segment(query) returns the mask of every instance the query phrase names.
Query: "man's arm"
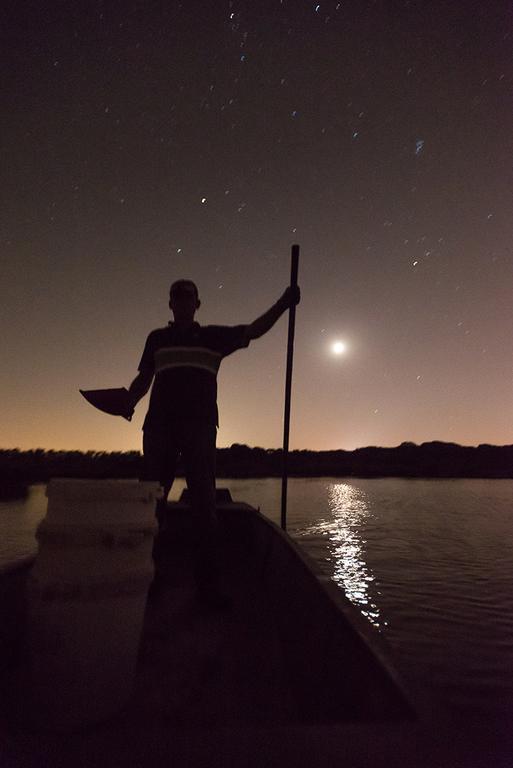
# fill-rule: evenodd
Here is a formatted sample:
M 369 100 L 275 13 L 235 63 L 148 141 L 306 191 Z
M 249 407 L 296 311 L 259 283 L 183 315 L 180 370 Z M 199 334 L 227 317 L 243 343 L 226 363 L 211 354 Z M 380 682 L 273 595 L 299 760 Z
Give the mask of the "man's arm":
M 153 379 L 154 373 L 152 370 L 141 370 L 131 384 L 128 391 L 134 407 L 139 401 L 148 391 L 151 385 Z
M 132 413 L 136 405 L 148 391 L 152 382 L 154 374 L 153 370 L 144 370 L 143 368 L 132 382 L 128 391 Z
M 270 330 L 285 311 L 294 304 L 297 305 L 300 300 L 300 291 L 298 286 L 294 291 L 289 286 L 277 302 L 266 312 L 252 323 L 247 326 L 246 334 L 249 341 L 261 337 Z

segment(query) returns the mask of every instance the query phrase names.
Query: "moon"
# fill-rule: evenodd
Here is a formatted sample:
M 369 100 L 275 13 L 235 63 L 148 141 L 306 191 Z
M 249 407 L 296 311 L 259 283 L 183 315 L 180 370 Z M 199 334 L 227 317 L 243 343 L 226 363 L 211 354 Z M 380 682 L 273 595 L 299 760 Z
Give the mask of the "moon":
M 331 350 L 334 355 L 341 355 L 345 353 L 347 349 L 347 345 L 344 341 L 338 340 L 333 342 L 331 346 Z

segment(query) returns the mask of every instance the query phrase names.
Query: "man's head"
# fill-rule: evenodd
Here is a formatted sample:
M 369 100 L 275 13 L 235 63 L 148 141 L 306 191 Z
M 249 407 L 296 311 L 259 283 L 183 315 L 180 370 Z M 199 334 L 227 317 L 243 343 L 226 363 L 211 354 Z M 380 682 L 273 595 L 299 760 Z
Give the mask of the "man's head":
M 169 306 L 173 312 L 175 322 L 182 324 L 191 324 L 194 320 L 195 311 L 201 306 L 197 287 L 192 280 L 181 279 L 174 282 L 170 288 L 170 295 Z

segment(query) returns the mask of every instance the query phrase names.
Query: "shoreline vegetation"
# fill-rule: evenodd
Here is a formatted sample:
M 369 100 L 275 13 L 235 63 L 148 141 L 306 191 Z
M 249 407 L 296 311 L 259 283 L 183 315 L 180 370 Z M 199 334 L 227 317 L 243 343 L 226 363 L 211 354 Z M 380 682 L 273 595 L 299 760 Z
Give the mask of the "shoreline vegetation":
M 288 458 L 288 474 L 292 477 L 357 477 L 366 478 L 389 477 L 420 478 L 489 478 L 496 479 L 513 478 L 513 445 L 499 446 L 484 444 L 473 447 L 438 441 L 419 444 L 405 442 L 396 447 L 384 448 L 371 446 L 349 451 L 342 450 L 322 451 L 298 450 L 290 451 Z M 143 459 L 140 451 L 118 452 L 88 451 L 72 451 L 0 449 L 0 498 L 11 498 L 24 495 L 29 484 L 48 481 L 52 477 L 103 478 L 137 478 L 143 473 Z M 249 478 L 280 477 L 282 472 L 282 449 L 266 449 L 238 444 L 229 447 L 217 449 L 217 476 L 229 478 Z M 183 476 L 183 468 L 179 464 L 177 476 Z

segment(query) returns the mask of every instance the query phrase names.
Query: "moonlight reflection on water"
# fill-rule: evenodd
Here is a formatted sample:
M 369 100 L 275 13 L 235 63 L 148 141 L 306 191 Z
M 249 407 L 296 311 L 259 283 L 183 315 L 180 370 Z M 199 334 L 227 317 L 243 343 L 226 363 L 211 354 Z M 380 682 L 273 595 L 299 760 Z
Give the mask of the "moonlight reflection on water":
M 322 520 L 308 529 L 308 533 L 325 535 L 328 540 L 328 547 L 333 559 L 333 577 L 337 584 L 343 588 L 347 596 L 376 627 L 380 628 L 385 622 L 381 621 L 379 608 L 372 600 L 369 587 L 375 578 L 365 560 L 364 540 L 361 535 L 364 524 L 371 514 L 366 495 L 362 490 L 345 483 L 335 483 L 328 486 L 328 504 L 332 514 L 331 518 Z

